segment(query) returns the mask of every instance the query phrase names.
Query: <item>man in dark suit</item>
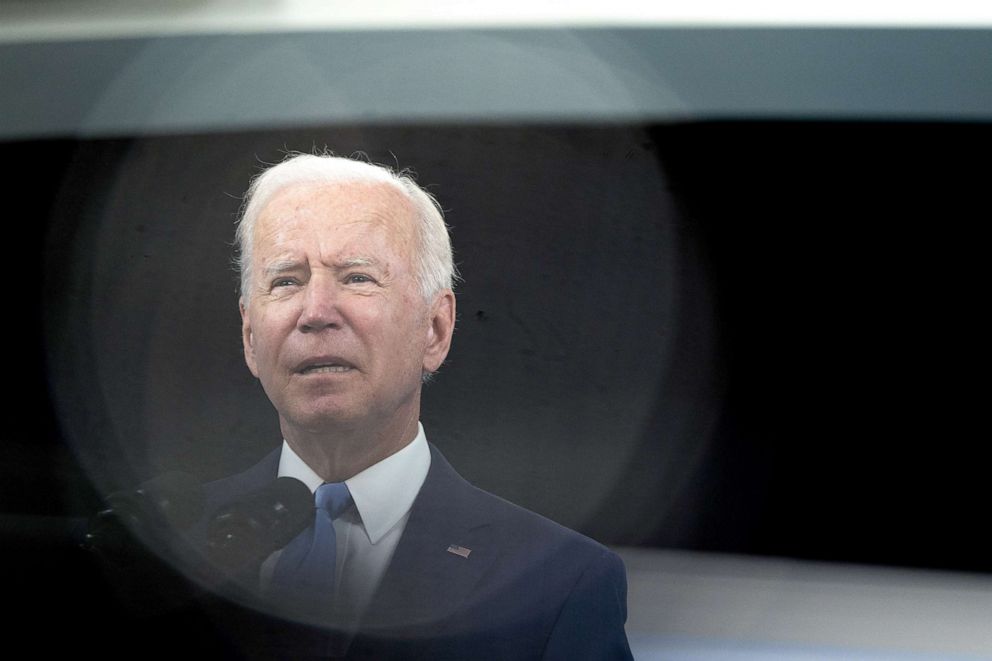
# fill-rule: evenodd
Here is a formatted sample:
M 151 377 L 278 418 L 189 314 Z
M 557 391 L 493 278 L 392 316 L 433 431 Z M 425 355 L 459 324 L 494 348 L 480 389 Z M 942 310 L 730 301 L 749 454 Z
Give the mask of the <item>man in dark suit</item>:
M 245 473 L 206 486 L 207 500 L 213 510 L 263 487 L 278 475 L 301 479 L 315 495 L 317 507 L 313 525 L 262 564 L 258 577 L 262 596 L 278 615 L 303 622 L 295 634 L 275 636 L 287 655 L 303 654 L 300 640 L 318 641 L 306 653 L 354 658 L 506 659 L 621 659 L 631 657 L 623 628 L 626 616 L 626 577 L 619 557 L 597 543 L 467 484 L 428 441 L 419 420 L 421 384 L 440 367 L 448 352 L 455 323 L 454 271 L 450 241 L 437 203 L 408 177 L 368 163 L 328 156 L 295 155 L 253 180 L 238 228 L 244 351 L 247 363 L 279 413 L 283 447 Z

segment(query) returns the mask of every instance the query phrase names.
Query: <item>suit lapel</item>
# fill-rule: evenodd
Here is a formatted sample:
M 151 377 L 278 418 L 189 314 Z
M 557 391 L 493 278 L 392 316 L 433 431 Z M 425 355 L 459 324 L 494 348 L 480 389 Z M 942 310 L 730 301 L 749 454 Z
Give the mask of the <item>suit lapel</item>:
M 492 543 L 493 529 L 477 504 L 476 490 L 455 472 L 435 447 L 431 446 L 432 462 L 427 478 L 413 506 L 403 534 L 381 584 L 363 621 L 362 631 L 373 634 L 377 631 L 414 632 L 418 636 L 432 636 L 466 599 L 485 572 L 496 558 L 496 545 Z

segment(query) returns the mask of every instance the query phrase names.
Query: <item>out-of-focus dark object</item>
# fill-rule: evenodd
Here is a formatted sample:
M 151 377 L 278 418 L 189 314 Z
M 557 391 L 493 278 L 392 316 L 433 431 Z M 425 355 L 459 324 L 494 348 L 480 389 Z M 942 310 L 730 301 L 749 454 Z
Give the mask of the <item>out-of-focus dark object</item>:
M 187 473 L 169 472 L 144 483 L 135 489 L 117 492 L 107 497 L 107 507 L 94 517 L 85 536 L 84 547 L 119 562 L 127 562 L 141 552 L 136 544 L 162 551 L 173 547 L 177 532 L 188 529 L 201 517 L 203 508 L 202 488 L 197 479 Z
M 207 534 L 207 551 L 211 561 L 227 574 L 239 574 L 243 572 L 257 572 L 260 565 L 272 552 L 285 546 L 313 521 L 314 511 L 313 495 L 304 483 L 294 478 L 280 477 L 266 488 L 221 509 L 211 519 Z
M 106 498 L 106 508 L 93 516 L 81 546 L 98 558 L 101 571 L 120 609 L 131 617 L 144 618 L 174 611 L 193 601 L 201 591 L 184 573 L 196 565 L 196 554 L 181 534 L 203 517 L 204 497 L 200 482 L 191 475 L 179 472 L 169 472 L 142 484 L 134 489 L 117 492 Z

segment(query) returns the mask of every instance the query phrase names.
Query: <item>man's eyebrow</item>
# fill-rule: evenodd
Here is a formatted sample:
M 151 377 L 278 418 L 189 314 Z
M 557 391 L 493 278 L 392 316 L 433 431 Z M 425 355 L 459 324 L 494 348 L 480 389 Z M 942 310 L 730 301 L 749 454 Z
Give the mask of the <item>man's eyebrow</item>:
M 299 260 L 292 258 L 280 258 L 266 264 L 263 270 L 264 275 L 268 277 L 296 270 L 301 268 L 302 264 Z
M 267 277 L 271 277 L 300 269 L 304 267 L 304 263 L 298 259 L 290 257 L 285 258 L 276 259 L 265 265 L 263 269 L 263 274 Z M 337 260 L 333 265 L 336 270 L 343 270 L 355 267 L 377 267 L 381 265 L 379 260 L 372 257 L 358 256 Z
M 335 267 L 339 269 L 345 269 L 354 267 L 371 266 L 379 266 L 379 261 L 371 257 L 355 256 L 336 262 Z

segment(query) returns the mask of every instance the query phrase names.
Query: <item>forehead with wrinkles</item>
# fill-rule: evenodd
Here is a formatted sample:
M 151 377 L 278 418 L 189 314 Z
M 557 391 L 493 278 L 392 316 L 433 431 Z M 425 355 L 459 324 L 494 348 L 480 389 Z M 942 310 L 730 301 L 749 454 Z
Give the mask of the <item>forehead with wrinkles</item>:
M 261 261 L 284 260 L 292 256 L 275 254 L 271 250 L 279 251 L 279 247 L 337 252 L 361 248 L 362 238 L 368 238 L 373 229 L 378 236 L 388 237 L 391 247 L 404 256 L 411 265 L 416 244 L 415 209 L 405 195 L 391 184 L 358 181 L 332 184 L 301 183 L 288 186 L 276 193 L 261 211 L 253 233 Z M 373 259 L 375 256 L 357 254 L 343 257 L 354 260 Z

